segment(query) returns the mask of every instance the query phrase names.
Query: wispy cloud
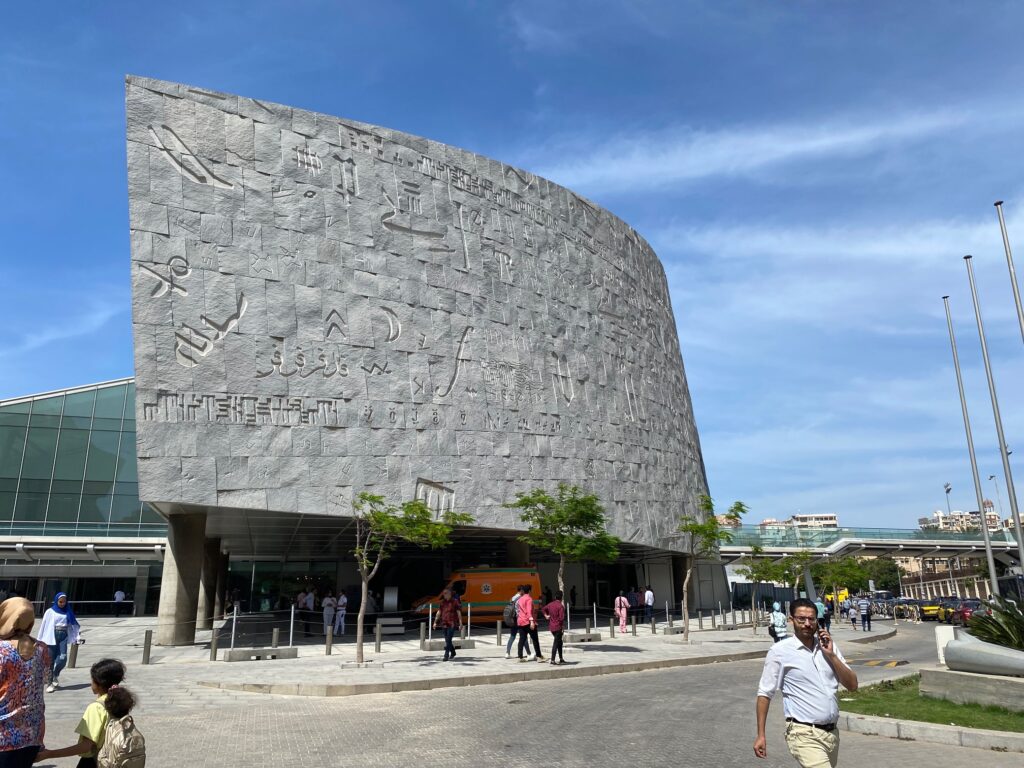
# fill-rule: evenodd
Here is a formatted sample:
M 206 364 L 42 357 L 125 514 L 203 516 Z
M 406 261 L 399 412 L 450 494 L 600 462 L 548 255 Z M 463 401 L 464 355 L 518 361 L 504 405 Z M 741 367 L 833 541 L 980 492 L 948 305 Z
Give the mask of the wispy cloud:
M 967 124 L 971 119 L 966 111 L 935 110 L 901 115 L 888 115 L 883 119 L 863 119 L 853 116 L 783 124 L 729 127 L 713 130 L 682 126 L 658 132 L 633 132 L 616 136 L 601 143 L 591 152 L 574 154 L 564 146 L 551 147 L 532 164 L 538 173 L 566 186 L 594 193 L 606 190 L 623 191 L 660 188 L 670 184 L 716 177 L 749 176 L 769 168 L 800 161 L 863 156 L 885 148 L 943 133 Z M 563 155 L 567 158 L 548 161 L 548 157 Z
M 42 349 L 56 343 L 91 335 L 102 329 L 110 320 L 120 314 L 129 312 L 123 295 L 102 303 L 97 302 L 74 314 L 64 317 L 58 322 L 38 327 L 7 344 L 0 347 L 0 358 L 8 358 Z

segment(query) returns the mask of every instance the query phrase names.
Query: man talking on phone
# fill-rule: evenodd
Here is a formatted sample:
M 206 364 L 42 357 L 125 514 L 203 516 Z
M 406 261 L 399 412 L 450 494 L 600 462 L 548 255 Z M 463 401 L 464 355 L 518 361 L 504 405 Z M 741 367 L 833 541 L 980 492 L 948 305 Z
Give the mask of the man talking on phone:
M 837 695 L 840 682 L 850 692 L 858 688 L 857 676 L 849 667 L 827 631 L 819 627 L 817 607 L 809 600 L 800 597 L 790 604 L 789 612 L 793 622 L 794 635 L 773 645 L 766 657 L 756 700 L 757 734 L 753 747 L 756 757 L 767 758 L 766 723 L 771 700 L 776 690 L 782 689 L 784 712 L 787 724 L 785 733 L 788 749 L 802 768 L 835 768 L 838 763 L 839 741 L 837 722 L 839 713 Z

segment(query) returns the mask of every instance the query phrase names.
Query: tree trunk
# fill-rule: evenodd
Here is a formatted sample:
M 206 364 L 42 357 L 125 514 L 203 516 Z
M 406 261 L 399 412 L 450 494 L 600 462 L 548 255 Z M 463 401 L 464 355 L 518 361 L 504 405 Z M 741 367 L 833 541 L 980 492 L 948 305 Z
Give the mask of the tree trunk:
M 359 611 L 357 616 L 356 633 L 356 663 L 361 665 L 364 661 L 364 620 L 368 596 L 368 578 L 364 575 L 362 579 L 361 588 L 361 597 Z
M 565 557 L 564 555 L 560 555 L 559 567 L 557 576 L 558 588 L 563 593 L 563 601 L 566 595 L 564 585 L 564 575 Z
M 758 584 L 756 581 L 753 588 L 752 605 L 752 626 L 753 634 L 757 636 L 757 628 L 759 619 L 758 592 Z
M 686 575 L 684 580 L 683 591 L 682 619 L 684 623 L 684 641 L 688 641 L 689 637 L 688 599 L 688 587 L 691 577 L 693 568 L 692 564 L 687 567 Z

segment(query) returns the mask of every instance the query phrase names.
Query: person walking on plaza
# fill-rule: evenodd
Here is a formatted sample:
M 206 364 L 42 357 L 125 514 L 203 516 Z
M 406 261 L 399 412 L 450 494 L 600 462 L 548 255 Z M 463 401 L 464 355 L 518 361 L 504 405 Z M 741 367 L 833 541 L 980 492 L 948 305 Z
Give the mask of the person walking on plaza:
M 323 633 L 326 637 L 329 628 L 333 630 L 333 625 L 338 601 L 335 599 L 331 590 L 327 590 L 326 594 L 321 603 L 323 618 Z
M 511 658 L 511 650 L 514 643 L 518 636 L 519 631 L 518 620 L 518 601 L 523 594 L 523 586 L 518 584 L 516 594 L 510 599 L 503 613 L 503 621 L 509 630 L 509 636 L 506 646 L 506 658 Z
M 68 645 L 82 642 L 79 623 L 65 593 L 59 592 L 54 599 L 53 604 L 44 614 L 39 628 L 38 639 L 49 647 L 52 665 L 50 685 L 46 691 L 51 692 L 59 688 L 59 676 L 67 663 Z
M 114 617 L 119 617 L 124 607 L 126 596 L 125 592 L 118 588 L 113 595 L 113 600 L 114 604 L 113 609 Z
M 654 593 L 650 585 L 647 585 L 644 595 L 644 619 L 645 623 L 650 623 L 653 618 L 653 612 L 655 597 Z
M 75 730 L 79 737 L 77 743 L 68 747 L 52 750 L 44 748 L 38 753 L 37 760 L 44 760 L 81 755 L 77 768 L 94 768 L 98 765 L 96 757 L 104 743 L 109 714 L 105 704 L 110 691 L 118 688 L 125 676 L 126 671 L 123 663 L 115 659 L 105 658 L 93 664 L 90 670 L 92 692 L 97 696 L 96 700 L 89 704 Z
M 626 627 L 629 610 L 629 603 L 624 591 L 620 590 L 618 595 L 615 599 L 613 607 L 615 617 L 619 620 L 619 630 L 621 634 L 625 634 L 627 630 Z
M 776 643 L 786 639 L 788 636 L 788 619 L 781 609 L 780 602 L 774 602 L 772 611 L 769 616 L 769 623 L 770 633 Z
M 784 712 L 787 723 L 785 735 L 790 752 L 802 768 L 821 768 L 838 765 L 839 737 L 837 726 L 839 712 L 837 696 L 839 683 L 851 692 L 858 688 L 857 676 L 850 668 L 828 632 L 818 625 L 816 605 L 804 598 L 799 598 L 790 603 L 790 615 L 793 621 L 794 636 L 772 646 L 766 657 L 756 699 L 757 734 L 753 747 L 755 757 L 767 758 L 766 735 L 767 714 L 776 690 L 782 690 Z
M 517 601 L 517 623 L 519 639 L 518 648 L 518 655 L 519 661 L 532 661 L 536 659 L 543 660 L 539 652 L 539 642 L 536 638 L 536 627 L 534 601 L 531 595 L 532 585 L 523 585 L 522 594 Z M 531 637 L 535 640 L 535 653 L 528 656 L 524 653 L 528 648 Z
M 341 589 L 338 594 L 334 623 L 334 636 L 342 636 L 345 632 L 345 622 L 347 610 L 348 599 L 345 590 Z
M 848 610 L 848 616 L 851 622 L 852 627 L 855 632 L 857 629 L 858 615 L 858 611 L 857 604 L 851 601 Z
M 871 631 L 871 604 L 869 598 L 863 595 L 858 601 L 857 608 L 860 615 L 862 631 Z
M 42 746 L 45 727 L 44 716 L 44 687 L 50 678 L 51 668 L 50 654 L 45 643 L 36 641 L 29 635 L 35 620 L 34 608 L 28 600 L 18 597 L 6 599 L 0 606 L 0 711 L 3 715 L 0 719 L 0 766 L 15 768 L 30 768 Z
M 304 627 L 304 637 L 312 637 L 312 632 L 311 628 L 315 615 L 315 610 L 317 599 L 316 589 L 312 588 L 305 593 L 302 607 L 303 611 Z
M 443 661 L 448 661 L 456 657 L 456 650 L 453 643 L 453 637 L 456 630 L 461 632 L 462 624 L 461 605 L 453 596 L 450 588 L 444 588 L 442 598 L 439 604 L 434 625 L 435 629 L 442 628 L 445 642 L 445 649 Z
M 543 615 L 549 621 L 549 630 L 553 637 L 550 659 L 551 665 L 564 664 L 563 645 L 563 635 L 566 612 L 563 602 L 563 592 L 560 590 L 555 593 L 553 600 L 545 604 L 542 610 Z

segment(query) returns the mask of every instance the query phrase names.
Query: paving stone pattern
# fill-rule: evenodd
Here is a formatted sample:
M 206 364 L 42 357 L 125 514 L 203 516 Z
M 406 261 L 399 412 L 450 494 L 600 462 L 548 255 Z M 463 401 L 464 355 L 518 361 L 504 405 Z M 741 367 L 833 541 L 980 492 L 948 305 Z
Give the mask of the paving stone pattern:
M 664 270 L 646 241 L 623 221 L 567 189 L 498 161 L 397 131 L 272 103 L 132 76 L 127 80 L 127 130 L 140 493 L 147 501 L 334 515 L 348 514 L 353 494 L 365 488 L 396 501 L 420 497 L 436 510 L 472 510 L 479 526 L 509 529 L 520 523 L 503 505 L 522 490 L 560 480 L 582 483 L 599 495 L 611 514 L 611 532 L 631 542 L 679 550 L 685 543 L 669 536 L 680 511 L 694 512 L 706 481 Z

